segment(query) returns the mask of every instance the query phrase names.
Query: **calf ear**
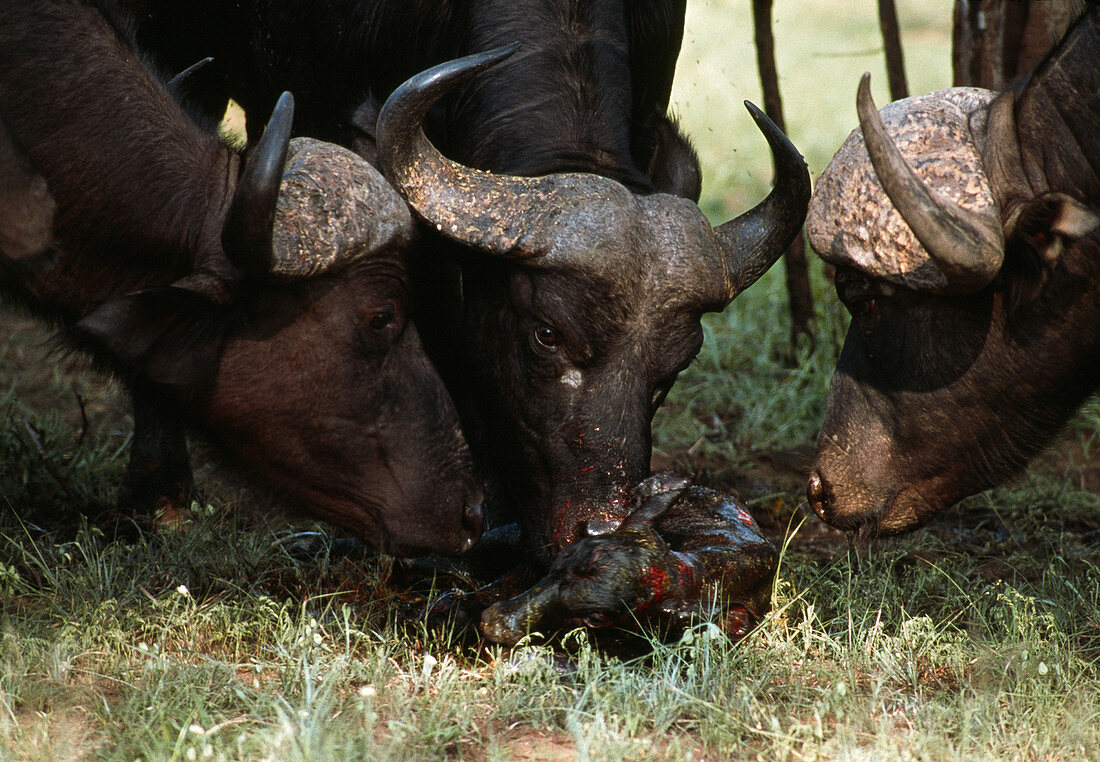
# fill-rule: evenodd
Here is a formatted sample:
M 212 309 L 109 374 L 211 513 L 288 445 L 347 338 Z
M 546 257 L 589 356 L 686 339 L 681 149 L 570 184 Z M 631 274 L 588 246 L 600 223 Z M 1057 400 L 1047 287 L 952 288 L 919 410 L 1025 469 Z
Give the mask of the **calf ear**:
M 199 274 L 188 277 L 169 286 L 144 290 L 110 299 L 76 324 L 72 331 L 74 340 L 123 373 L 137 373 L 158 385 L 186 397 L 201 393 L 213 379 L 228 318 L 229 296 L 224 283 L 212 276 Z
M 692 482 L 690 477 L 672 472 L 660 472 L 649 477 L 639 484 L 635 498 L 632 512 L 623 522 L 620 529 L 645 530 L 652 528 L 654 524 L 669 508 Z
M 1100 212 L 1063 193 L 1052 192 L 1040 195 L 1021 205 L 1013 211 L 1006 225 L 1006 251 L 1005 268 L 1009 275 L 1010 302 L 1013 306 L 1033 300 L 1040 292 L 1048 274 L 1057 266 L 1065 246 L 1089 234 L 1100 227 Z

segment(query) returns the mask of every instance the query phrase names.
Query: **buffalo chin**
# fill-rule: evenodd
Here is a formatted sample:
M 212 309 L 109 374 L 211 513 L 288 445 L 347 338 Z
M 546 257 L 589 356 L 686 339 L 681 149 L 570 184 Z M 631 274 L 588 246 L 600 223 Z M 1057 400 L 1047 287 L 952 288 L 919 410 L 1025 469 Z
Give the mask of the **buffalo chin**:
M 381 514 L 378 519 L 368 520 L 361 507 L 334 511 L 313 506 L 308 514 L 319 517 L 357 537 L 385 555 L 403 558 L 411 558 L 432 555 L 451 557 L 460 555 L 471 549 L 480 537 L 480 532 L 457 525 L 447 532 L 433 526 L 420 528 L 410 517 L 415 516 L 416 512 L 396 510 L 390 512 L 393 519 Z
M 906 487 L 874 508 L 854 511 L 846 511 L 829 518 L 827 522 L 833 527 L 854 533 L 859 539 L 869 539 L 880 536 L 895 536 L 905 534 L 926 525 L 933 517 L 947 508 L 950 504 L 934 505 L 928 501 L 913 487 Z
M 384 529 L 376 535 L 373 541 L 369 539 L 365 540 L 383 554 L 399 558 L 414 558 L 435 555 L 450 557 L 458 556 L 470 550 L 477 540 L 471 536 L 464 538 L 456 538 L 454 542 L 444 544 L 434 543 L 429 544 L 416 540 L 406 540 L 397 538 Z

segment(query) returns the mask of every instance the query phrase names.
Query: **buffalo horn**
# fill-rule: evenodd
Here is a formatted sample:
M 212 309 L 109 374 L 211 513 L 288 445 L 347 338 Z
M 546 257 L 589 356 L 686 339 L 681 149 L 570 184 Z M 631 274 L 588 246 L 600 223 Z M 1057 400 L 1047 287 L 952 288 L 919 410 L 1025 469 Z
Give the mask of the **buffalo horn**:
M 280 186 L 290 138 L 294 108 L 293 96 L 285 91 L 278 100 L 262 136 L 249 153 L 239 179 L 222 234 L 222 242 L 227 255 L 234 264 L 246 273 L 265 274 L 272 268 L 272 232 Z
M 281 182 L 272 241 L 272 265 L 268 274 L 272 279 L 293 280 L 308 278 L 344 267 L 352 262 L 384 251 L 400 249 L 416 233 L 412 215 L 404 200 L 376 168 L 352 151 L 333 144 L 300 137 L 291 141 Z
M 744 104 L 769 144 L 775 166 L 775 184 L 768 196 L 755 207 L 715 229 L 722 246 L 724 266 L 729 274 L 726 281 L 730 284 L 729 301 L 753 283 L 777 260 L 792 242 L 804 223 L 811 192 L 811 186 L 807 165 L 798 150 L 768 116 L 752 103 L 745 100 Z
M 928 254 L 937 264 L 947 280 L 949 291 L 957 293 L 973 292 L 989 284 L 999 271 L 1003 258 L 1003 233 L 996 217 L 979 215 L 940 198 L 920 180 L 909 166 L 888 134 L 870 93 L 870 74 L 864 74 L 858 87 L 857 108 L 862 134 L 876 175 L 889 199 Z
M 552 175 L 538 178 L 498 175 L 466 167 L 443 157 L 424 135 L 422 123 L 426 114 L 445 92 L 512 55 L 520 46 L 515 44 L 440 64 L 408 80 L 391 95 L 380 112 L 378 123 L 378 141 L 383 171 L 417 213 L 447 237 L 490 254 L 529 259 L 541 256 L 548 241 L 544 228 L 554 215 L 545 212 L 582 204 L 585 198 L 608 182 L 603 177 L 578 175 Z
M 165 87 L 175 99 L 180 100 L 189 95 L 191 84 L 197 75 L 201 74 L 214 60 L 212 57 L 205 57 L 177 74 L 165 83 Z

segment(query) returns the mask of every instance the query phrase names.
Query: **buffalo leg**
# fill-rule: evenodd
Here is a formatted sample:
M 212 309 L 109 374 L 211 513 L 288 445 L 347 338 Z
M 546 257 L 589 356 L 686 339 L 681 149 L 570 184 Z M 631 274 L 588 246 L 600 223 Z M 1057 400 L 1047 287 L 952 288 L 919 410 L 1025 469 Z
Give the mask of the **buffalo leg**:
M 152 516 L 184 510 L 188 504 L 193 483 L 191 467 L 183 426 L 157 393 L 145 383 L 138 381 L 131 389 L 134 423 L 134 431 L 126 480 L 120 504 L 138 516 Z

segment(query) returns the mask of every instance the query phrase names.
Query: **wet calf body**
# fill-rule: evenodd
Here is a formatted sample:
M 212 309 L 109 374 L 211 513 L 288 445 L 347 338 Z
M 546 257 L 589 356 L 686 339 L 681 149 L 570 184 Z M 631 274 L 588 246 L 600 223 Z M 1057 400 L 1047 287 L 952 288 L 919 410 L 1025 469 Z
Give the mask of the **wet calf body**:
M 242 168 L 239 157 L 188 117 L 120 34 L 92 5 L 71 0 L 29 0 L 0 8 L 0 113 L 8 140 L 0 143 L 3 173 L 25 179 L 26 194 L 0 196 L 3 291 L 63 329 L 66 337 L 127 383 L 135 399 L 135 433 L 129 485 L 139 503 L 182 499 L 191 482 L 182 425 L 185 421 L 208 437 L 221 453 L 275 488 L 290 504 L 394 553 L 461 552 L 474 543 L 482 530 L 481 496 L 453 406 L 407 318 L 408 282 L 401 254 L 414 232 L 408 209 L 376 171 L 349 151 L 311 141 L 289 142 L 293 105 L 288 95 L 281 99 L 263 137 Z M 10 227 L 13 207 L 31 204 L 50 231 Z M 43 239 L 53 264 L 45 268 L 19 268 L 10 262 L 40 257 Z
M 752 517 L 734 498 L 716 491 L 689 486 L 689 479 L 671 474 L 657 474 L 640 484 L 629 517 L 617 528 L 606 534 L 586 537 L 570 545 L 557 556 L 545 577 L 522 593 L 489 606 L 481 615 L 480 629 L 491 641 L 512 644 L 528 634 L 583 626 L 597 630 L 612 628 L 635 629 L 640 622 L 664 632 L 678 632 L 694 621 L 718 618 L 723 630 L 733 637 L 744 636 L 768 610 L 779 556 L 773 545 L 761 536 Z

